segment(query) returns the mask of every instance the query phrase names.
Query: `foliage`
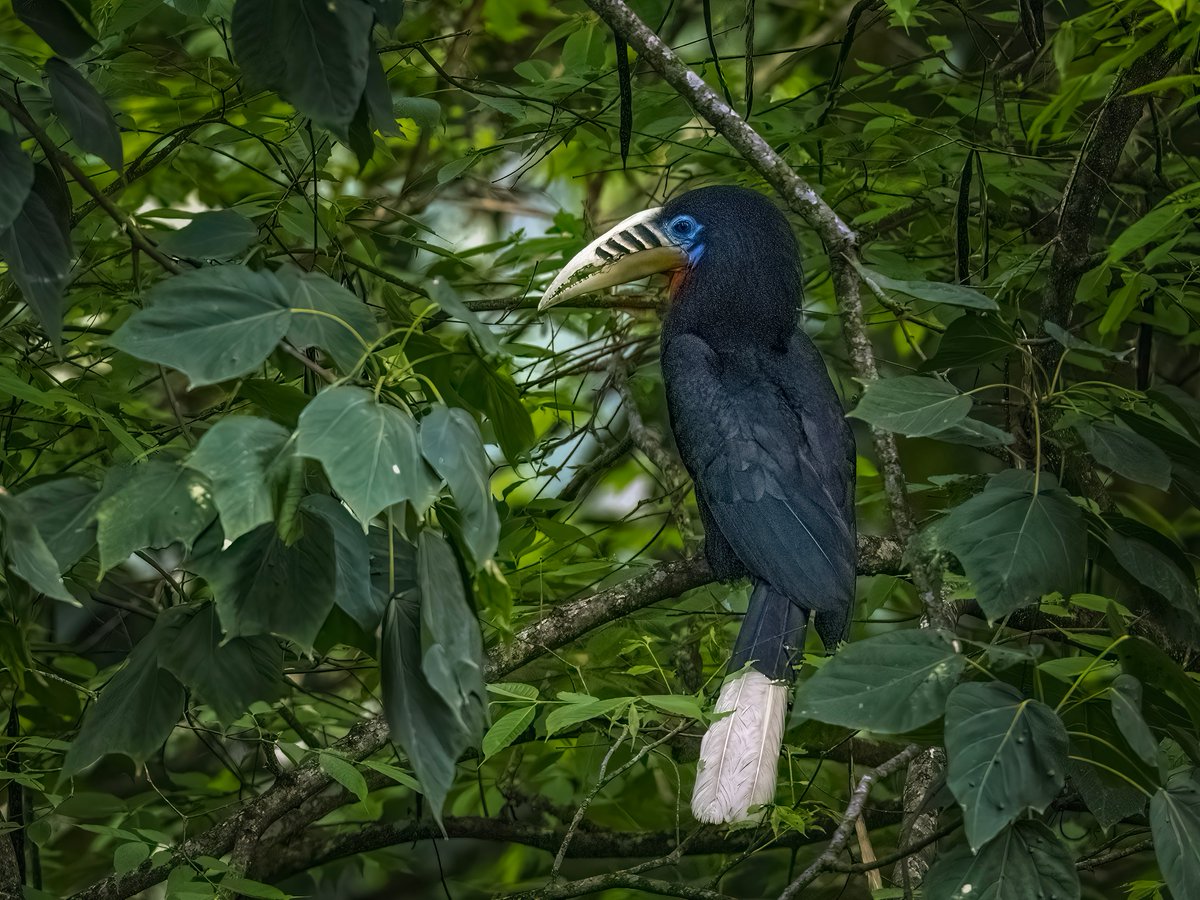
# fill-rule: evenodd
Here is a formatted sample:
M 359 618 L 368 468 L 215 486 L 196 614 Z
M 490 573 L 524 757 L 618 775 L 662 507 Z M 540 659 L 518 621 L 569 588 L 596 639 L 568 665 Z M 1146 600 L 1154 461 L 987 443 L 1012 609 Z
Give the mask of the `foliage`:
M 813 222 L 796 220 L 807 275 L 804 326 L 822 349 L 857 427 L 860 531 L 900 537 L 905 561 L 865 551 L 852 641 L 828 660 L 813 637 L 794 704 L 776 803 L 761 828 L 695 832 L 685 813 L 697 746 L 746 601 L 745 586 L 705 584 L 696 503 L 663 441 L 668 428 L 656 357 L 658 285 L 610 294 L 547 318 L 532 309 L 551 272 L 612 218 L 715 180 L 767 189 L 741 155 L 580 2 L 357 0 L 14 0 L 0 4 L 0 331 L 2 620 L 0 624 L 7 816 L 0 842 L 0 895 L 117 898 L 165 885 L 166 897 L 443 896 L 540 889 L 551 876 L 560 897 L 612 888 L 772 897 L 812 864 L 805 897 L 865 896 L 867 880 L 839 852 L 933 856 L 922 897 L 970 897 L 1197 896 L 1200 891 L 1200 687 L 1196 680 L 1200 611 L 1193 560 L 1200 538 L 1198 139 L 1200 12 L 1193 0 L 1036 4 L 636 2 L 636 11 L 857 231 L 866 329 L 882 377 L 870 382 L 843 340 L 856 326 Z M 905 800 L 903 775 L 872 769 L 913 743 L 945 750 L 945 777 Z M 914 534 L 884 487 L 898 463 L 875 450 L 879 433 L 898 434 Z M 901 820 L 924 808 L 939 818 L 928 852 Z M 917 628 L 945 602 L 955 613 L 945 629 Z

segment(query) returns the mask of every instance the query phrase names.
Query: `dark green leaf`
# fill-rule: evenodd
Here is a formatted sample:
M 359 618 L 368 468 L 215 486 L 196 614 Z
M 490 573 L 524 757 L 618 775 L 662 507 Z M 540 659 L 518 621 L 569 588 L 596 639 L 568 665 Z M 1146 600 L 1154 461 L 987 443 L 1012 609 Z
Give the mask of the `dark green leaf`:
M 185 701 L 184 689 L 172 674 L 159 666 L 162 639 L 169 629 L 156 629 L 134 648 L 125 667 L 104 686 L 97 702 L 89 708 L 78 735 L 72 743 L 63 763 L 62 779 L 69 778 L 105 755 L 116 753 L 124 754 L 140 764 L 154 754 L 167 738 L 183 713 Z
M 275 700 L 281 693 L 283 682 L 283 651 L 276 639 L 263 635 L 224 639 L 214 603 L 170 607 L 158 620 L 174 627 L 172 638 L 160 654 L 159 663 L 214 710 L 219 720 L 228 725 L 235 721 L 253 702 Z
M 438 486 L 420 455 L 416 425 L 409 414 L 395 407 L 377 403 L 370 391 L 355 387 L 344 386 L 325 389 L 307 406 L 301 416 L 297 433 L 299 455 L 319 460 L 323 465 L 332 485 L 364 525 L 387 507 L 408 501 L 420 512 L 428 508 L 436 494 Z
M 69 274 L 72 253 L 68 223 L 59 215 L 58 188 L 53 175 L 43 165 L 35 168 L 34 186 L 27 196 L 20 213 L 8 229 L 0 233 L 0 254 L 9 264 L 8 273 L 41 323 L 47 335 L 56 346 L 62 340 L 63 292 Z
M 952 427 L 966 418 L 972 406 L 970 397 L 963 395 L 952 385 L 937 378 L 917 376 L 902 376 L 871 381 L 851 415 L 883 429 L 901 433 L 911 437 L 933 435 Z
M 162 251 L 173 256 L 197 259 L 223 260 L 238 256 L 257 240 L 257 228 L 254 223 L 234 210 L 218 210 L 201 213 L 184 227 L 165 236 L 158 245 Z
M 66 129 L 82 150 L 98 156 L 116 170 L 123 168 L 123 151 L 120 132 L 104 100 L 91 84 L 70 64 L 58 58 L 52 58 L 45 65 L 54 108 Z
M 1150 824 L 1157 858 L 1161 869 L 1173 896 L 1180 900 L 1200 896 L 1200 787 L 1195 780 L 1194 773 L 1175 775 L 1166 788 L 1159 789 L 1150 800 Z
M 981 315 L 963 315 L 950 324 L 940 339 L 936 353 L 920 366 L 920 372 L 951 368 L 974 368 L 1002 359 L 1014 350 L 1017 344 L 1017 337 L 1009 325 L 997 317 Z
M 1194 573 L 1185 572 L 1169 557 L 1147 541 L 1113 531 L 1108 534 L 1107 543 L 1118 563 L 1135 579 L 1192 619 L 1200 622 L 1200 602 L 1198 598 Z
M 62 0 L 13 0 L 13 9 L 19 19 L 27 25 L 58 53 L 68 57 L 79 57 L 88 51 L 96 41 L 83 28 Z
M 1168 698 L 1179 704 L 1187 713 L 1195 730 L 1200 731 L 1200 686 L 1165 652 L 1147 639 L 1137 636 L 1129 636 L 1116 647 L 1123 670 L 1137 678 L 1144 685 L 1153 686 L 1155 690 L 1147 694 L 1147 701 L 1157 697 Z
M 1152 765 L 1156 764 L 1158 753 L 1158 742 L 1146 722 L 1142 712 L 1142 685 L 1133 675 L 1123 674 L 1118 676 L 1110 687 L 1110 697 L 1113 718 L 1129 745 L 1143 760 Z
M 481 635 L 473 612 L 465 597 L 461 575 L 450 545 L 441 537 L 425 529 L 419 536 L 417 556 L 417 572 L 418 588 L 421 593 L 422 671 L 432 688 L 438 692 L 451 711 L 464 739 L 477 746 L 482 735 L 487 713 L 486 691 L 483 678 L 484 660 Z
M 433 278 L 427 285 L 430 299 L 438 305 L 445 313 L 467 325 L 471 333 L 485 354 L 494 354 L 500 351 L 499 343 L 491 327 L 480 321 L 477 315 L 465 305 L 455 289 L 448 282 L 441 278 Z
M 464 401 L 475 411 L 484 415 L 490 420 L 496 439 L 506 457 L 511 461 L 518 460 L 534 442 L 535 435 L 530 414 L 523 404 L 511 377 L 483 359 L 477 357 L 464 370 L 461 381 L 456 387 Z
M 336 582 L 336 562 L 333 536 L 329 527 L 321 518 L 305 517 L 302 536 L 291 545 L 283 543 L 272 525 L 264 525 L 241 537 L 223 550 L 195 559 L 193 566 L 212 588 L 221 622 L 229 637 L 274 634 L 293 640 L 305 650 L 311 647 L 333 605 Z
M 1146 805 L 1146 795 L 1132 785 L 1109 778 L 1094 766 L 1071 758 L 1068 764 L 1068 775 L 1073 786 L 1077 789 L 1082 800 L 1104 830 L 1108 830 L 1115 824 L 1130 816 L 1144 813 Z
M 991 477 L 985 490 L 959 506 L 938 526 L 939 541 L 958 558 L 976 590 L 981 607 L 990 619 L 996 619 L 1056 589 L 1070 594 L 1082 570 L 1087 540 L 1080 510 L 1051 474 L 1042 472 L 1039 483 L 1033 473 L 1023 470 L 1008 470 Z
M 1114 359 L 1119 359 L 1128 355 L 1129 350 L 1119 351 L 1114 351 L 1101 347 L 1079 338 L 1052 322 L 1048 321 L 1043 323 L 1043 328 L 1050 337 L 1066 349 L 1072 351 L 1076 351 L 1092 355 Z
M 65 477 L 43 482 L 24 491 L 19 496 L 20 502 L 30 515 L 42 537 L 57 561 L 60 572 L 65 572 L 96 545 L 95 504 L 98 498 L 99 486 L 93 482 L 79 477 Z
M 397 118 L 394 111 L 391 90 L 386 73 L 378 54 L 373 52 L 370 58 L 366 85 L 365 98 L 373 125 L 382 134 L 388 136 L 402 136 L 403 134 L 397 123 Z
M 197 472 L 169 462 L 151 460 L 130 469 L 113 469 L 109 471 L 96 509 L 97 537 L 101 572 L 105 572 L 122 562 L 136 551 L 148 548 L 163 548 L 178 542 L 187 549 L 216 515 L 208 482 Z
M 1166 453 L 1150 440 L 1136 433 L 1125 425 L 1099 421 L 1093 423 L 1076 425 L 1077 430 L 1094 459 L 1103 466 L 1131 480 L 1150 485 L 1164 491 L 1169 488 L 1171 477 L 1171 463 Z
M 148 307 L 135 313 L 111 338 L 112 345 L 139 358 L 168 365 L 185 373 L 195 388 L 251 373 L 259 366 L 287 332 L 291 316 L 282 287 L 271 273 L 253 271 L 238 264 L 195 269 L 159 281 L 150 292 Z
M 306 116 L 344 136 L 362 97 L 367 78 L 368 58 L 373 51 L 369 39 L 374 17 L 370 6 L 360 2 L 330 3 L 326 0 L 238 0 L 233 12 L 232 31 L 236 60 L 253 83 L 276 90 Z
M 369 634 L 373 635 L 380 621 L 387 602 L 378 602 L 372 592 L 371 575 L 371 563 L 367 536 L 344 505 L 328 495 L 310 495 L 301 502 L 300 509 L 303 514 L 319 517 L 328 525 L 333 535 L 336 567 L 334 600 L 336 604 L 356 621 Z
M 3 530 L 2 541 L 5 556 L 12 571 L 35 590 L 46 595 L 72 604 L 76 602 L 63 583 L 57 561 L 46 544 L 33 519 L 19 498 L 0 488 L 0 526 Z
M 1055 833 L 1040 822 L 1027 820 L 1017 823 L 990 842 L 976 855 L 965 842 L 939 855 L 930 869 L 923 886 L 925 900 L 1031 900 L 1038 897 L 1047 900 L 1078 900 L 1080 893 L 1079 879 L 1070 853 Z
M 31 159 L 23 150 L 20 142 L 14 135 L 7 131 L 0 130 L 0 233 L 8 228 L 20 214 L 34 182 L 34 167 Z
M 401 21 L 405 7 L 405 0 L 367 0 L 374 9 L 378 22 L 387 29 L 394 29 Z
M 1014 442 L 1013 436 L 1008 432 L 981 421 L 968 417 L 945 430 L 930 436 L 935 440 L 977 447 L 1006 446 Z
M 368 786 L 364 777 L 353 764 L 331 753 L 321 752 L 319 758 L 320 768 L 333 779 L 356 796 L 359 801 L 365 801 L 369 792 Z
M 425 459 L 447 482 L 463 520 L 462 533 L 477 568 L 495 553 L 499 537 L 500 524 L 490 490 L 490 468 L 475 421 L 463 410 L 436 404 L 420 423 L 421 448 Z
M 415 590 L 417 586 L 416 547 L 398 534 L 395 530 L 373 526 L 368 535 L 370 558 L 371 601 L 375 611 L 368 613 L 377 621 L 384 614 L 391 599 Z
M 948 760 L 947 781 L 963 811 L 966 834 L 971 847 L 976 851 L 1028 809 L 1040 812 L 1054 799 L 1065 781 L 1067 760 L 1067 731 L 1053 710 L 1039 701 L 1026 698 L 1006 683 L 962 683 L 950 694 L 945 711 L 945 737 Z
M 304 273 L 292 268 L 284 268 L 279 274 L 286 290 L 293 313 L 287 338 L 301 349 L 315 346 L 328 351 L 341 373 L 349 375 L 356 375 L 372 344 L 378 336 L 378 325 L 370 307 L 344 287 L 321 273 Z
M 951 637 L 938 631 L 913 629 L 894 631 L 848 644 L 798 688 L 794 706 L 794 720 L 803 717 L 833 724 L 885 734 L 907 732 L 933 721 L 943 714 L 946 702 L 966 663 Z
M 856 263 L 855 267 L 866 282 L 876 292 L 891 290 L 925 301 L 982 310 L 996 311 L 998 307 L 994 300 L 966 285 L 917 280 L 898 280 Z
M 479 744 L 486 718 L 486 703 L 482 675 L 482 644 L 474 618 L 461 589 L 461 580 L 449 546 L 440 538 L 424 530 L 418 554 L 419 587 L 406 596 L 391 601 L 384 621 L 382 655 L 384 709 L 393 733 L 407 754 L 437 818 L 453 779 L 457 759 L 465 748 Z
M 275 516 L 275 498 L 282 482 L 286 480 L 291 454 L 291 434 L 284 427 L 264 419 L 246 416 L 234 416 L 220 420 L 205 433 L 185 464 L 207 476 L 211 484 L 213 500 L 220 514 L 222 528 L 227 539 L 234 540 L 264 523 L 273 521 Z
M 393 109 L 396 117 L 410 119 L 423 129 L 431 129 L 437 126 L 441 118 L 441 106 L 435 99 L 424 97 L 399 97 L 393 103 Z

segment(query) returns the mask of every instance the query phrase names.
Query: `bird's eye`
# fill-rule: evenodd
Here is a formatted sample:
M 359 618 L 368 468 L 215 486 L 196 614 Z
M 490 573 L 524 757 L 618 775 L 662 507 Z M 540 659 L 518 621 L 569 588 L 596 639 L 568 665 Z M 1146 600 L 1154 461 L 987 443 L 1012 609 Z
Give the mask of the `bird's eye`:
M 671 225 L 671 229 L 677 236 L 686 237 L 692 233 L 695 227 L 695 222 L 689 217 L 683 216 L 676 219 Z

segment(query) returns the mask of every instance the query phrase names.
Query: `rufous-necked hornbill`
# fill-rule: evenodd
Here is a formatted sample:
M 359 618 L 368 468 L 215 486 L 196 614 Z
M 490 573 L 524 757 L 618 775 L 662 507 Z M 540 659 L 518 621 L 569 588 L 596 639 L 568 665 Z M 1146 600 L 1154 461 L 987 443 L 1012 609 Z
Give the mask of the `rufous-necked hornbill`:
M 699 821 L 717 823 L 753 819 L 773 799 L 788 696 L 810 615 L 827 651 L 845 636 L 855 593 L 854 440 L 819 352 L 797 325 L 803 283 L 796 242 L 785 216 L 762 194 L 733 186 L 714 186 L 695 190 L 624 220 L 578 253 L 549 285 L 538 307 L 541 311 L 585 293 L 660 272 L 670 272 L 670 305 L 663 324 L 661 363 L 672 429 L 683 461 L 691 475 L 705 532 L 705 554 L 714 572 L 724 582 L 748 577 L 754 586 L 715 711 L 729 714 L 715 721 L 703 739 L 691 809 Z

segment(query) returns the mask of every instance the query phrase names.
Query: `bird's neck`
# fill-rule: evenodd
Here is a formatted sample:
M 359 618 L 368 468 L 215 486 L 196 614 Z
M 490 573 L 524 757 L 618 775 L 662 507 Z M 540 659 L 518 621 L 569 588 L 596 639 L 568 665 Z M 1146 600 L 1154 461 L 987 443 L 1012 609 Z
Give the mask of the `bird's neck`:
M 672 279 L 670 304 L 663 328 L 663 340 L 668 343 L 675 335 L 690 334 L 698 336 L 715 349 L 735 350 L 747 346 L 785 350 L 795 330 L 801 297 L 801 283 L 797 266 L 792 262 L 775 265 L 752 264 L 740 259 L 724 260 L 713 256 Z

